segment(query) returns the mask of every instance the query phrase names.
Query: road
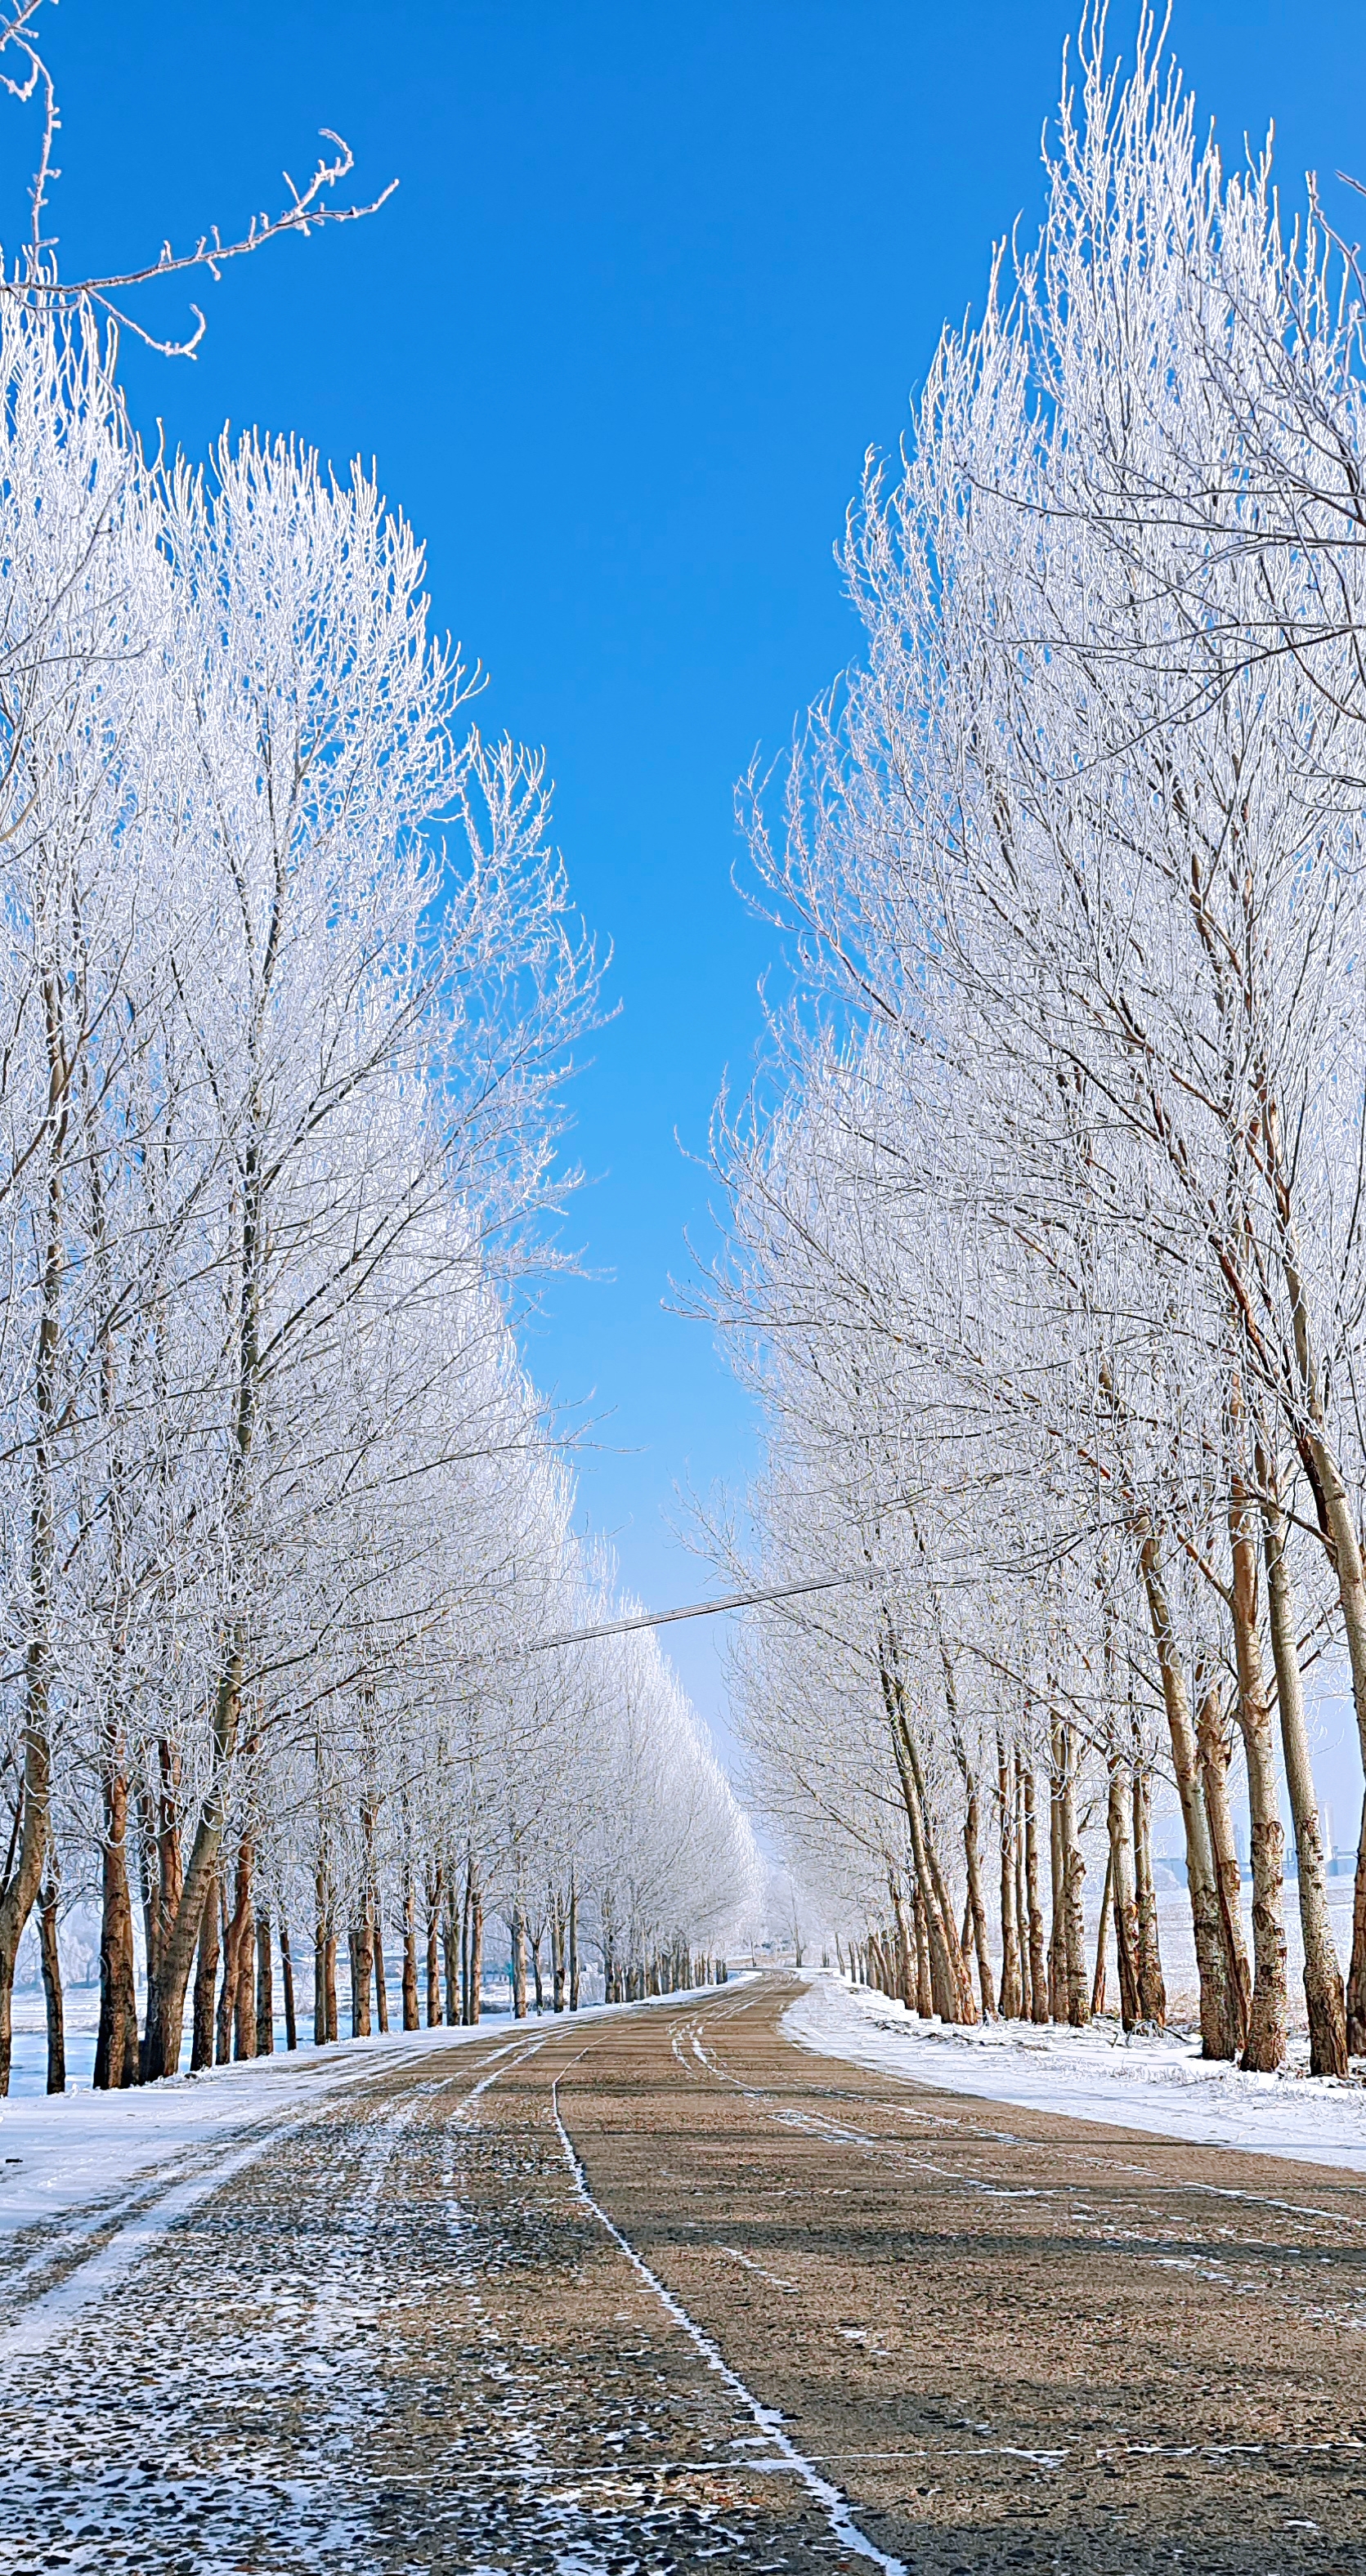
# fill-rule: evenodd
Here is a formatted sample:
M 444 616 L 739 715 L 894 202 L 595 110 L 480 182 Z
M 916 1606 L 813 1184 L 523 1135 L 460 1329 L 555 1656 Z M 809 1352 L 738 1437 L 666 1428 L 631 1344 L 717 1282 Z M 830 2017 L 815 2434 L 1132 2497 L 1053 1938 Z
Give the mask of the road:
M 1366 2544 L 1366 2183 L 1348 2174 L 1166 2142 L 909 2087 L 794 2049 L 778 2027 L 793 1983 L 774 1976 L 700 2002 L 493 2032 L 473 2044 L 393 2055 L 273 2125 L 108 2208 L 93 2235 L 31 2234 L 0 2289 L 0 2571 L 25 2576 L 59 2567 L 114 2576 L 543 2570 L 569 2576 L 722 2568 L 960 2576 L 1033 2568 L 1080 2576 L 1356 2571 Z

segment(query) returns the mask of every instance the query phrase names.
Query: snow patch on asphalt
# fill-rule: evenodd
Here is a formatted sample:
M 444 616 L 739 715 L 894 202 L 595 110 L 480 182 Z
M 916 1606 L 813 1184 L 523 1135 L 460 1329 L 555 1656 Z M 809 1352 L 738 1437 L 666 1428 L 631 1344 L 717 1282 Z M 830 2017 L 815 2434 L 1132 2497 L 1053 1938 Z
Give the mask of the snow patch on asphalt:
M 909 2576 L 904 2562 L 880 2550 L 852 2520 L 844 2496 L 795 2445 L 783 2429 L 779 2412 L 762 2404 L 723 2358 L 718 2347 L 693 2320 L 677 2297 L 658 2278 L 591 2193 L 583 2167 L 560 2113 L 557 2082 L 550 2093 L 554 2120 L 577 2195 L 623 2253 L 639 2277 L 684 2332 L 707 2365 L 742 2402 L 765 2439 L 773 2445 L 775 2458 L 751 2460 L 748 2465 L 756 2470 L 782 2467 L 792 2470 L 825 2513 L 832 2535 L 842 2549 L 865 2559 L 883 2571 L 883 2576 Z
M 1295 2064 L 1274 2075 L 1246 2075 L 1230 2064 L 1202 2061 L 1197 2037 L 1179 2030 L 1125 2035 L 1108 2019 L 1081 2030 L 1001 2023 L 962 2028 L 909 2014 L 902 2004 L 829 1971 L 813 1971 L 807 1991 L 782 2016 L 783 2035 L 806 2049 L 912 2083 L 1077 2119 L 1131 2128 L 1193 2144 L 1270 2155 L 1366 2173 L 1366 2081 L 1311 2078 Z
M 272 2126 L 350 2083 L 379 2074 L 399 2057 L 419 2057 L 516 2033 L 521 2041 L 569 2024 L 548 2014 L 521 2024 L 496 2017 L 466 2028 L 443 2025 L 415 2033 L 396 2032 L 261 2058 L 114 2092 L 69 2091 L 63 2096 L 0 2100 L 0 2245 L 15 2233 L 60 2218 L 75 2218 L 67 2237 L 89 2234 L 108 2222 L 111 2207 L 140 2185 L 140 2195 L 199 2173 L 207 2155 L 249 2126 Z M 726 1991 L 709 1987 L 638 2004 L 588 2007 L 575 2018 L 582 2022 L 664 2008 Z

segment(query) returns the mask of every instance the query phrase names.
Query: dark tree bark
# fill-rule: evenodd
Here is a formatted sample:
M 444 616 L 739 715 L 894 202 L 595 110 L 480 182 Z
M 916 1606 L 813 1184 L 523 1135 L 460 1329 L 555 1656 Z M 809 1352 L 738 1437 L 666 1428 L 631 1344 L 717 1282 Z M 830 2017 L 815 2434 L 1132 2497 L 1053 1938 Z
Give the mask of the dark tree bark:
M 557 2015 L 565 2010 L 565 1929 L 563 1909 L 558 1891 L 552 1897 L 550 1909 L 550 1930 L 551 1938 L 553 2010 Z
M 425 1950 L 427 2027 L 437 2027 L 441 2020 L 441 2003 L 439 1957 L 439 1932 L 443 1891 L 442 1873 L 439 1866 L 428 1880 L 426 1890 L 426 1943 Z
M 1000 1844 L 1000 1910 L 1002 1933 L 1002 1967 L 998 2001 L 999 2013 L 1006 2019 L 1021 2018 L 1024 2004 L 1018 1916 L 1016 1909 L 1016 1858 L 1014 1820 L 1015 1800 L 1005 1739 L 997 1734 L 997 1790 Z
M 445 2019 L 447 2026 L 456 2026 L 460 2020 L 460 1947 L 456 1913 L 456 1884 L 453 1876 L 445 1885 L 442 1934 L 445 1976 Z
M 254 2057 L 257 2052 L 255 1965 L 255 1915 L 252 1888 L 254 1848 L 245 1834 L 239 1844 L 235 1881 L 233 2031 L 233 2054 L 238 2061 Z
M 1090 2011 L 1093 2018 L 1104 2012 L 1107 1987 L 1107 1942 L 1110 1906 L 1113 1881 L 1113 1852 L 1107 1854 L 1107 1863 L 1101 1902 L 1096 1946 L 1095 1963 L 1090 1996 Z
M 256 1939 L 255 2041 L 257 2056 L 274 2054 L 274 2011 L 272 1934 L 269 1914 L 263 1911 L 257 1916 Z
M 103 1780 L 104 1835 L 101 1859 L 101 1998 L 93 2083 L 95 2089 L 120 2089 L 138 2082 L 140 2071 L 132 1908 L 127 1872 L 128 1781 L 122 1765 L 110 1765 Z
M 924 1895 L 917 1875 L 913 1883 L 913 1914 L 916 1954 L 916 2010 L 920 2017 L 928 2019 L 933 2016 L 934 2008 L 926 1908 Z
M 1136 1903 L 1138 1927 L 1138 1973 L 1143 2022 L 1158 2028 L 1166 2025 L 1166 1993 L 1161 1964 L 1156 1894 L 1152 1871 L 1151 1825 L 1151 1785 L 1148 1773 L 1136 1762 L 1133 1774 L 1133 1803 Z
M 193 2001 L 191 2072 L 199 2072 L 214 2063 L 214 1999 L 220 1952 L 220 1886 L 216 1877 L 210 1881 L 204 1902 L 198 1945 Z
M 1110 1760 L 1107 1805 L 1110 1878 L 1114 1919 L 1121 2022 L 1126 2033 L 1134 2029 L 1142 2017 L 1138 1969 L 1138 1925 L 1132 1837 L 1132 1800 L 1127 1768 L 1117 1753 Z
M 521 2020 L 527 2018 L 527 1955 L 525 1914 L 520 1893 L 514 1898 L 512 1928 L 512 1998 L 514 2019 Z M 613 1967 L 610 1945 L 611 1934 L 609 1926 L 604 1933 L 606 1946 L 604 1956 L 604 1998 L 611 2001 Z
M 279 1939 L 284 2013 L 286 2028 L 286 2049 L 292 2053 L 297 2049 L 298 2043 L 295 1990 L 292 1957 L 287 1919 L 282 1913 L 279 1926 Z
M 476 1883 L 472 1891 L 470 1908 L 469 1979 L 470 1994 L 469 2019 L 472 2026 L 480 2023 L 481 2016 L 483 1965 L 484 1913 L 482 1893 Z
M 384 1956 L 382 1922 L 377 1888 L 373 1893 L 371 1913 L 372 1931 L 372 1956 L 375 1992 L 376 2016 L 380 2033 L 387 2033 L 389 2028 L 387 1981 Z
M 1032 1765 L 1025 1764 L 1022 1771 L 1025 1869 L 1032 2021 L 1036 2026 L 1046 2024 L 1050 2017 L 1048 1973 L 1045 1956 L 1044 1923 L 1041 1903 L 1035 1780 Z
M 41 1972 L 44 1991 L 47 2046 L 46 2092 L 50 2095 L 66 2093 L 66 2067 L 63 1994 L 58 1934 L 58 1888 L 55 1874 L 50 1870 L 40 1893 L 38 1912 Z
M 402 2009 L 402 2025 L 405 2031 L 416 2031 L 420 2026 L 418 1980 L 416 1903 L 415 1884 L 410 1868 L 405 1886 L 403 1928 Z

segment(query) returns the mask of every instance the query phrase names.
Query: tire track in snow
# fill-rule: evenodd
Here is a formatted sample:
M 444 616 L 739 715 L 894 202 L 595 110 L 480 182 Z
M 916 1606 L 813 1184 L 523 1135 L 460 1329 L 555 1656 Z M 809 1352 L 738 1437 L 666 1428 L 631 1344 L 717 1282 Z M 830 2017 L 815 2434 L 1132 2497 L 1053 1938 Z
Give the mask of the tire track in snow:
M 216 2155 L 210 2166 L 173 2186 L 114 2230 L 96 2252 L 76 2264 L 56 2285 L 33 2299 L 14 2325 L 0 2333 L 0 2373 L 49 2349 L 84 2309 L 116 2290 L 133 2268 L 175 2226 L 256 2159 L 292 2139 L 323 2117 L 343 2084 L 377 2078 L 375 2068 L 345 2070 L 337 2084 L 329 2084 L 326 2096 L 284 2121 L 258 2132 L 225 2155 Z M 519 2063 L 544 2043 L 540 2040 L 504 2044 L 490 2072 L 474 2084 L 455 2116 L 462 2117 L 506 2068 L 509 2058 Z M 419 2089 L 409 2109 L 390 2122 L 383 2138 L 380 2177 L 401 2127 L 424 2095 L 458 2082 L 462 2069 Z M 40 2261 L 42 2248 L 23 2268 L 28 2271 Z M 109 2211 L 94 2224 L 110 2224 Z
M 701 2037 L 701 2024 L 682 2024 L 675 2039 L 674 2053 L 687 2070 L 676 2039 L 688 2036 L 697 2061 L 715 2080 L 731 2085 L 752 2102 L 774 2105 L 769 2114 L 775 2121 L 892 2156 L 896 2161 L 956 2181 L 960 2187 L 999 2198 L 1055 2198 L 1071 2200 L 1092 2183 L 1016 2190 L 992 2184 L 980 2176 L 950 2174 L 950 2170 L 914 2153 L 904 2140 L 842 2127 L 832 2118 L 783 2109 L 773 2091 L 746 2085 L 723 2066 Z M 1121 2170 L 1145 2177 L 1156 2192 L 1209 2197 L 1323 2223 L 1334 2237 L 1343 2226 L 1366 2232 L 1366 2219 L 1273 2195 L 1185 2176 L 1177 2183 L 1168 2182 L 1154 2166 L 1126 2159 Z M 992 2129 L 980 2123 L 919 2112 L 940 2126 L 996 2143 L 1022 2146 L 1028 2143 L 1023 2133 Z M 834 2099 L 897 2111 L 901 2106 L 840 2088 L 826 2088 Z M 1098 2155 L 1094 2162 L 1102 2176 L 1115 2160 Z M 1193 2143 L 1173 2135 L 1172 2146 L 1187 2147 Z M 1216 2152 L 1225 2152 L 1224 2141 L 1213 2141 Z M 1050 2115 L 1066 2119 L 1065 2111 Z M 1256 2152 L 1240 2147 L 1238 2153 Z
M 560 2112 L 558 2077 L 551 2086 L 552 2115 L 577 2196 L 619 2248 L 637 2274 L 688 2338 L 707 2366 L 739 2398 L 764 2436 L 772 2442 L 783 2466 L 795 2473 L 824 2513 L 833 2537 L 843 2548 L 877 2566 L 884 2576 L 910 2576 L 903 2561 L 881 2550 L 853 2520 L 842 2492 L 797 2448 L 783 2428 L 779 2412 L 764 2405 L 725 2361 L 717 2345 L 698 2327 L 680 2301 L 656 2275 L 590 2191 L 586 2174 Z M 777 2467 L 777 2461 L 753 2461 L 753 2469 Z

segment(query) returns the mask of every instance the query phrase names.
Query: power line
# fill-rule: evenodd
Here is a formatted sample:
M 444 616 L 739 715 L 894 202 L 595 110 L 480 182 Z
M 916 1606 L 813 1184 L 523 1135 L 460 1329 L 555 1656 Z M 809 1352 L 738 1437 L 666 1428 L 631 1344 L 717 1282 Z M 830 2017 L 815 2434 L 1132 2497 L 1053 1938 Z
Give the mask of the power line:
M 805 1579 L 799 1582 L 739 1593 L 655 1613 L 641 1613 L 622 1619 L 545 1638 L 521 1649 L 528 1655 L 698 1617 L 713 1615 L 846 1585 L 867 1582 L 871 1572 L 892 1573 L 895 1569 L 863 1569 L 857 1573 L 845 1573 Z

